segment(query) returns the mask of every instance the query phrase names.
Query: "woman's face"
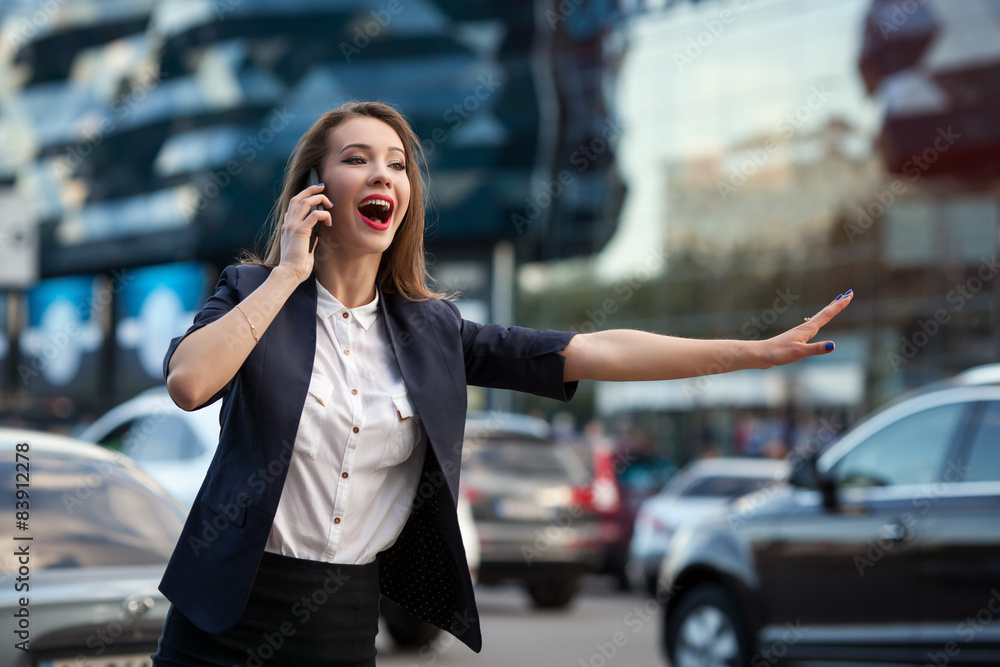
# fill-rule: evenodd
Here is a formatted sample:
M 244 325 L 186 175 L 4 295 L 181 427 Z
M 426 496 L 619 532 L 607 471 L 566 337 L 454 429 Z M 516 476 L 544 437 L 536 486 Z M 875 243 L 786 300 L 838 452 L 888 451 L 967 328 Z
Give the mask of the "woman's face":
M 324 242 L 337 256 L 380 254 L 389 247 L 408 207 L 410 192 L 406 160 L 402 142 L 393 128 L 380 120 L 362 115 L 345 120 L 329 133 L 329 149 L 319 177 L 325 185 L 324 192 L 334 204 L 331 227 L 319 230 Z

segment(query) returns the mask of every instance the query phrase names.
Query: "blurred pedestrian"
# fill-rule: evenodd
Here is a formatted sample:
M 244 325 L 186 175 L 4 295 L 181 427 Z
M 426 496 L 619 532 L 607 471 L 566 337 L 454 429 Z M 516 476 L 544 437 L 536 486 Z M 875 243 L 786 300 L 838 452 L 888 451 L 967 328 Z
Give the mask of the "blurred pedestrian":
M 582 334 L 477 324 L 462 318 L 456 305 L 429 287 L 424 258 L 424 192 L 419 139 L 396 109 L 377 103 L 351 103 L 325 113 L 300 139 L 289 161 L 264 257 L 248 255 L 242 264 L 224 269 L 214 293 L 185 334 L 173 340 L 163 361 L 168 390 L 176 404 L 190 411 L 222 398 L 220 443 L 160 585 L 171 604 L 154 665 L 374 665 L 380 593 L 479 651 L 482 646 L 479 619 L 455 513 L 468 384 L 518 390 L 569 401 L 579 380 L 650 380 L 691 377 L 710 367 L 716 372 L 768 367 L 831 351 L 832 343 L 808 341 L 851 300 L 840 298 L 794 329 L 765 341 L 689 340 L 624 329 Z M 310 169 L 316 169 L 321 183 L 309 185 Z

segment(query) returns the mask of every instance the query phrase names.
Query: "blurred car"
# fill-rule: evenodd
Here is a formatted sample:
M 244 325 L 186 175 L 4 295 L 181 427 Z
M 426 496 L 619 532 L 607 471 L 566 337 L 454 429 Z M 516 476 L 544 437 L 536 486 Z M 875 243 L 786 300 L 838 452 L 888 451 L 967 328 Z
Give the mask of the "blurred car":
M 643 501 L 656 495 L 677 472 L 677 466 L 669 459 L 645 453 L 636 453 L 626 450 L 616 452 L 615 476 L 618 487 L 619 506 L 617 512 L 609 516 L 614 526 L 606 553 L 603 571 L 614 577 L 620 590 L 631 590 L 638 579 L 630 574 L 629 559 L 629 548 L 635 528 L 635 518 Z
M 80 432 L 80 438 L 127 455 L 189 509 L 205 477 L 219 440 L 221 400 L 196 411 L 184 411 L 175 404 L 163 386 L 146 391 L 112 409 Z M 388 600 L 383 600 L 382 607 L 387 630 L 399 647 L 420 646 L 434 638 L 438 632 L 437 628 L 416 619 Z M 466 549 L 467 559 L 474 574 L 478 566 L 479 540 L 467 500 L 460 495 L 459 506 L 459 523 Z
M 629 568 L 650 593 L 654 593 L 661 563 L 668 552 L 672 536 L 681 525 L 690 521 L 699 521 L 724 514 L 730 502 L 742 496 L 765 488 L 786 479 L 788 472 L 788 462 L 768 459 L 734 458 L 712 458 L 695 461 L 685 467 L 656 495 L 642 502 L 636 514 L 635 524 L 629 548 Z
M 169 396 L 165 388 L 161 386 L 146 391 L 112 409 L 80 432 L 78 438 L 127 455 L 141 468 L 189 508 L 192 504 L 210 465 L 219 441 L 221 400 L 204 409 L 187 412 L 178 407 Z
M 94 667 L 117 667 L 150 665 L 169 605 L 157 587 L 183 525 L 185 510 L 180 504 L 126 458 L 75 439 L 20 429 L 0 429 L 0 450 L 6 483 L 0 489 L 0 512 L 5 534 L 5 547 L 0 558 L 0 580 L 4 592 L 0 600 L 0 613 L 14 629 L 0 655 L 0 667 L 27 666 L 66 667 L 84 664 Z M 30 654 L 14 648 L 16 643 L 27 640 Z
M 582 576 L 597 570 L 602 563 L 605 546 L 597 513 L 594 508 L 594 490 L 586 467 L 570 446 L 551 439 L 546 421 L 522 415 L 491 413 L 470 415 L 467 422 L 463 455 L 462 475 L 480 539 L 480 582 L 488 585 L 514 579 L 524 584 L 534 604 L 540 608 L 564 608 L 576 596 Z
M 658 493 L 677 470 L 671 460 L 645 453 L 637 453 L 625 448 L 615 448 L 599 447 L 591 451 L 594 508 L 602 520 L 602 533 L 606 544 L 603 564 L 598 573 L 612 576 L 620 590 L 630 590 L 634 583 L 628 568 L 629 546 L 632 538 L 636 515 L 639 507 L 644 500 Z
M 936 665 L 1000 665 L 1000 461 L 1000 366 L 978 367 L 947 381 L 902 397 L 849 430 L 824 453 L 793 462 L 789 485 L 775 486 L 766 497 L 740 499 L 727 517 L 708 523 L 690 524 L 678 531 L 661 572 L 659 598 L 665 602 L 663 633 L 665 651 L 675 667 L 773 664 L 778 658 L 793 663 L 910 663 Z

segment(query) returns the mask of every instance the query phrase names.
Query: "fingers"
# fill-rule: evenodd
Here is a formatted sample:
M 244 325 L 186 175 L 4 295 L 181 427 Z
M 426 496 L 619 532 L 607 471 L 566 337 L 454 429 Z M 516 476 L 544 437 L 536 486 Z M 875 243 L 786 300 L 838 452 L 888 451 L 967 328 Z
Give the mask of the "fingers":
M 829 354 L 835 350 L 835 344 L 831 341 L 812 343 L 808 344 L 811 354 L 816 355 Z
M 853 297 L 853 290 L 849 289 L 848 291 L 840 295 L 815 315 L 807 319 L 807 322 L 815 326 L 817 330 L 823 326 L 844 309 L 849 304 Z
M 324 184 L 319 183 L 306 188 L 292 197 L 289 201 L 286 211 L 286 221 L 289 216 L 302 217 L 306 215 L 305 210 L 314 206 L 319 205 L 329 208 L 333 208 L 333 203 L 324 193 Z
M 308 216 L 308 212 L 314 207 L 318 206 L 325 209 L 332 209 L 335 205 L 325 194 L 319 193 L 300 199 L 294 206 L 290 205 L 286 215 L 291 215 L 295 219 L 302 217 L 303 219 Z
M 320 184 L 308 188 L 291 199 L 285 215 L 284 228 L 297 232 L 301 227 L 306 226 L 311 230 L 314 225 L 324 220 L 328 227 L 332 225 L 332 217 L 329 212 L 335 204 L 323 193 L 316 193 L 303 197 L 311 190 L 318 188 Z
M 289 202 L 288 210 L 292 210 L 293 208 L 297 208 L 299 204 L 303 199 L 313 197 L 324 192 L 325 187 L 323 183 L 317 183 L 306 188 L 292 197 Z M 332 208 L 332 203 L 330 205 Z

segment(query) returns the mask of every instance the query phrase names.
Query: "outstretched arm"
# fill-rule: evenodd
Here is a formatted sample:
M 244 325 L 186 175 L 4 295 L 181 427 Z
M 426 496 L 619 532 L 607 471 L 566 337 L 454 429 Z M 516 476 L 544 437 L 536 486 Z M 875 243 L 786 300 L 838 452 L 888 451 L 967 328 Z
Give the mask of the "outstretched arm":
M 702 340 L 673 337 L 632 330 L 611 330 L 575 335 L 561 354 L 566 357 L 564 368 L 564 381 L 569 382 L 584 379 L 612 381 L 632 381 L 678 379 L 748 369 L 763 369 L 794 362 L 806 357 L 830 353 L 835 348 L 831 341 L 810 342 L 824 325 L 848 305 L 854 292 L 848 291 L 805 322 L 773 338 L 759 341 L 724 340 Z

